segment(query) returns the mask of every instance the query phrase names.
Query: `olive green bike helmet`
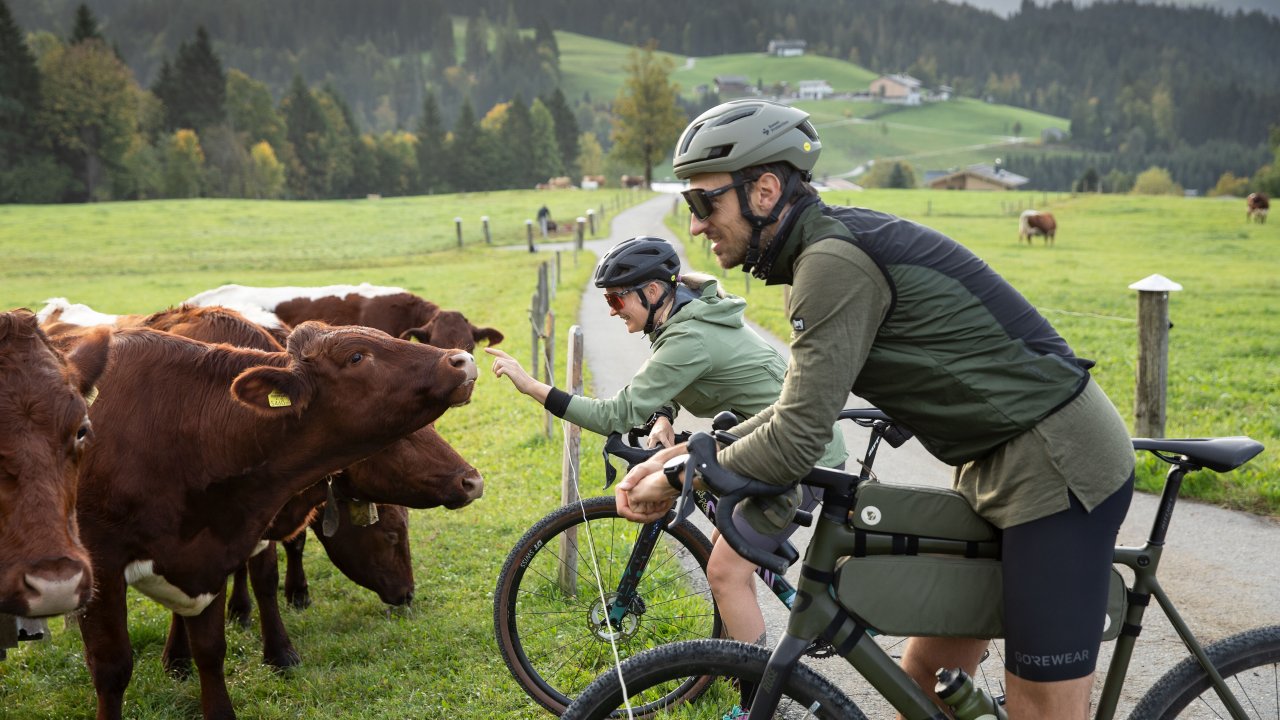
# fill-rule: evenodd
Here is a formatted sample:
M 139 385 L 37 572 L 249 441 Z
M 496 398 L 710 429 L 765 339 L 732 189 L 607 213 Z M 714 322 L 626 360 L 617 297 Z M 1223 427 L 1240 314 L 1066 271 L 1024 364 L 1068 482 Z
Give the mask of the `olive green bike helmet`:
M 674 172 L 679 179 L 688 179 L 696 174 L 719 172 L 731 173 L 753 166 L 780 161 L 789 163 L 803 173 L 806 180 L 810 177 L 821 150 L 821 143 L 807 113 L 797 108 L 757 99 L 741 99 L 723 103 L 701 114 L 683 132 L 676 147 L 673 160 Z

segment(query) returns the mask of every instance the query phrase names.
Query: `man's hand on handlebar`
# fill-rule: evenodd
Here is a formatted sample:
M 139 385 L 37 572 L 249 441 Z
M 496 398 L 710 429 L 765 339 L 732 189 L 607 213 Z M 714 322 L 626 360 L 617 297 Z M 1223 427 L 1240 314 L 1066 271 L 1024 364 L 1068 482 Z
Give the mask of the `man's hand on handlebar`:
M 646 447 L 651 448 L 659 446 L 666 448 L 672 447 L 675 443 L 675 434 L 670 419 L 662 415 L 658 415 L 655 419 L 649 432 L 648 439 Z
M 634 522 L 647 523 L 658 520 L 670 510 L 679 492 L 672 487 L 663 473 L 663 466 L 666 460 L 686 452 L 685 444 L 658 451 L 652 458 L 634 466 L 615 488 L 615 500 L 620 515 Z

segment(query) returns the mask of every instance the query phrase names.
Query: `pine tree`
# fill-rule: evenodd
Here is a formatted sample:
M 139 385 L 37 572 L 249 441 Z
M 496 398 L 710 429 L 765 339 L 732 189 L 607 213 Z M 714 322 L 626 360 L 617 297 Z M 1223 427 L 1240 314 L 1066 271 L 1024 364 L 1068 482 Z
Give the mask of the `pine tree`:
M 454 175 L 448 180 L 454 190 L 464 192 L 479 190 L 484 188 L 488 169 L 484 166 L 485 140 L 469 98 L 463 102 L 455 122 L 451 140 L 448 147 L 449 167 Z
M 34 56 L 27 46 L 21 29 L 13 18 L 5 1 L 0 0 L 0 167 L 9 167 L 16 157 L 35 144 L 35 115 L 41 105 L 41 78 Z
M 328 175 L 326 169 L 328 162 L 325 144 L 326 136 L 329 131 L 324 113 L 320 105 L 299 75 L 295 75 L 288 93 L 282 102 L 281 113 L 284 117 L 287 130 L 286 137 L 291 151 L 287 175 L 288 188 L 296 198 L 315 199 L 328 196 L 329 188 L 327 184 Z
M 446 165 L 445 148 L 445 132 L 434 93 L 428 93 L 424 100 L 423 110 L 417 125 L 417 155 L 420 183 L 420 189 L 427 194 L 442 192 L 447 185 L 443 170 Z
M 67 44 L 74 45 L 90 39 L 106 42 L 99 29 L 97 20 L 87 5 L 82 3 L 77 7 L 72 32 Z
M 579 152 L 579 127 L 573 112 L 569 106 L 561 90 L 558 86 L 550 95 L 542 99 L 554 122 L 554 130 L 564 172 L 573 175 L 577 175 L 577 160 Z
M 226 118 L 226 76 L 219 58 L 213 51 L 209 36 L 204 26 L 198 26 L 194 41 L 181 43 L 172 66 L 166 60 L 152 89 L 165 105 L 166 129 L 173 130 L 182 128 L 203 129 L 221 122 Z

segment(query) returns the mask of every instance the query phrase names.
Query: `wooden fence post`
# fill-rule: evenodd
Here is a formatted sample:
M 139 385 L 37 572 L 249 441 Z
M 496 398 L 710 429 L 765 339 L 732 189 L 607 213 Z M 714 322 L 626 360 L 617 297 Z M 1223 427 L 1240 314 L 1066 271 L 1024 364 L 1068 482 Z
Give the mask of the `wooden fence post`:
M 548 307 L 545 316 L 543 336 L 544 340 L 543 346 L 545 350 L 543 381 L 548 385 L 553 386 L 555 323 L 555 312 Z M 554 415 L 548 410 L 545 414 L 545 433 L 549 440 L 552 436 L 554 425 Z M 545 269 L 548 263 L 543 263 Z
M 526 223 L 527 243 L 529 252 L 534 254 L 535 250 L 533 228 L 533 220 L 526 218 L 525 225 Z
M 481 216 L 484 238 L 486 244 L 491 244 L 491 236 L 490 231 L 489 216 Z
M 578 481 L 580 469 L 580 427 L 564 421 L 564 446 L 562 466 L 562 505 L 579 502 Z M 562 591 L 568 596 L 577 596 L 578 551 L 575 526 L 567 529 L 560 537 L 560 570 L 559 583 Z M 569 328 L 566 373 L 566 389 L 573 395 L 583 394 L 583 334 L 580 325 L 574 325 Z
M 596 219 L 594 209 L 587 209 L 586 214 L 589 232 L 593 238 L 595 237 L 597 232 L 596 227 Z
M 1166 412 L 1168 335 L 1171 327 L 1168 311 L 1168 292 L 1180 291 L 1183 286 L 1158 274 L 1154 274 L 1128 286 L 1139 293 L 1138 324 L 1138 349 L 1134 411 L 1134 436 L 1158 438 L 1164 437 Z
M 576 218 L 576 240 L 575 249 L 581 251 L 584 246 L 584 232 L 586 219 L 580 216 Z
M 459 248 L 463 247 L 462 217 L 455 217 L 454 219 L 456 230 L 457 243 Z

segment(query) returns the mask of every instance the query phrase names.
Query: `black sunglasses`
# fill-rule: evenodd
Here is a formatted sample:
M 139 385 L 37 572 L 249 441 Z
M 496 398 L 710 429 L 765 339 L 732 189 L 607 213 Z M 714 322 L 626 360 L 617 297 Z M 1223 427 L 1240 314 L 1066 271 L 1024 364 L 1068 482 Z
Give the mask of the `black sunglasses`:
M 712 190 L 706 190 L 699 188 L 692 188 L 685 190 L 681 193 L 693 215 L 701 221 L 706 221 L 711 215 L 714 209 L 712 199 L 742 185 L 748 184 L 751 180 L 742 179 Z

